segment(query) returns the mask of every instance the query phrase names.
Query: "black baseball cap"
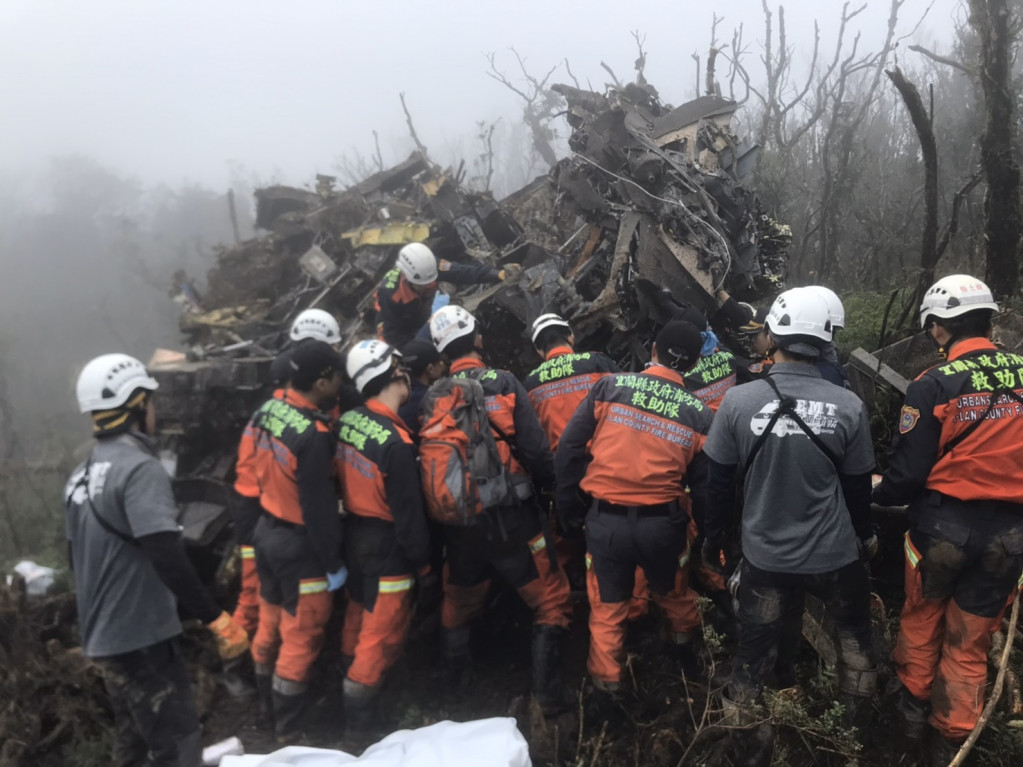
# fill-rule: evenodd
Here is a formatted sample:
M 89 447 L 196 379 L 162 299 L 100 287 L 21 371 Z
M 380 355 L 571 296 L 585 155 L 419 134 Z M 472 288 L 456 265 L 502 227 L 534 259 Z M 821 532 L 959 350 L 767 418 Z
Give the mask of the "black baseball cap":
M 687 370 L 697 362 L 704 342 L 699 328 L 691 322 L 676 319 L 671 321 L 661 328 L 656 337 L 655 342 L 661 363 L 681 371 Z
M 294 388 L 301 390 L 309 390 L 317 379 L 330 377 L 334 372 L 344 372 L 344 362 L 341 355 L 325 342 L 317 340 L 309 340 L 295 346 L 290 355 L 289 366 L 291 383 Z
M 441 356 L 432 343 L 425 340 L 416 338 L 405 345 L 401 351 L 404 365 L 413 377 L 421 375 L 429 365 L 441 361 Z

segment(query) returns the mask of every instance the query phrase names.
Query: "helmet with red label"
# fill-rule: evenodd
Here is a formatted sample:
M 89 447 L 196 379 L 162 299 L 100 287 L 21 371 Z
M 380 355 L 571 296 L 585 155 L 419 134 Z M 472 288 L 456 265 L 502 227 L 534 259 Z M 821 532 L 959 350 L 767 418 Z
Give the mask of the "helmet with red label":
M 988 286 L 977 278 L 963 274 L 945 276 L 931 286 L 925 294 L 920 307 L 920 316 L 921 328 L 926 328 L 932 318 L 947 319 L 959 316 L 973 311 L 982 310 L 997 312 L 999 308 Z

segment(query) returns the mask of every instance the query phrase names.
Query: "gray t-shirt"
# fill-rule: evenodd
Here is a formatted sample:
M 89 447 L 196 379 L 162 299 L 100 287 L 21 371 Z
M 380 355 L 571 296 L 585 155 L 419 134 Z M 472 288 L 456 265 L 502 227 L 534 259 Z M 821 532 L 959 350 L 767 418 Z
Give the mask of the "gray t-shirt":
M 857 540 L 837 474 L 859 475 L 871 471 L 875 465 L 866 409 L 857 395 L 823 380 L 815 366 L 798 363 L 779 363 L 772 366 L 769 374 L 782 394 L 796 399 L 796 412 L 839 460 L 838 469 L 789 416 L 779 418 L 745 478 L 745 498 L 742 519 L 742 548 L 744 557 L 757 568 L 774 572 L 813 574 L 837 570 L 858 558 Z M 728 390 L 714 419 L 703 451 L 713 460 L 724 465 L 738 465 L 740 473 L 759 436 L 763 434 L 780 401 L 766 381 L 758 380 Z
M 105 529 L 96 519 L 97 511 L 115 529 L 133 538 L 179 529 L 170 478 L 154 454 L 151 440 L 134 433 L 98 440 L 89 460 L 74 471 L 65 489 L 66 534 L 71 546 L 83 651 L 88 657 L 103 657 L 141 649 L 182 633 L 173 594 L 160 580 L 154 568 L 139 546 L 125 541 Z M 88 482 L 82 481 L 88 465 Z

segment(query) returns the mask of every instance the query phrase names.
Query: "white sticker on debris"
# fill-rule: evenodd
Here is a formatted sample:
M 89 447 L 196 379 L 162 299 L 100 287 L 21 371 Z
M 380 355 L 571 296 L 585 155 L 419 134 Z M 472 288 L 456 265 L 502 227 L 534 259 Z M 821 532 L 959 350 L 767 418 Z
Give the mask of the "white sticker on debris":
M 24 560 L 17 563 L 14 568 L 14 572 L 20 576 L 25 582 L 26 594 L 31 597 L 45 596 L 53 586 L 56 572 L 54 568 L 39 565 L 29 560 Z M 7 582 L 9 586 L 12 582 L 12 578 L 8 575 Z
M 445 721 L 414 730 L 403 730 L 391 734 L 365 751 L 360 758 L 340 751 L 291 746 L 267 755 L 224 756 L 219 767 L 337 767 L 341 765 L 356 765 L 360 767 L 531 767 L 527 744 L 512 718 L 492 718 L 462 723 Z

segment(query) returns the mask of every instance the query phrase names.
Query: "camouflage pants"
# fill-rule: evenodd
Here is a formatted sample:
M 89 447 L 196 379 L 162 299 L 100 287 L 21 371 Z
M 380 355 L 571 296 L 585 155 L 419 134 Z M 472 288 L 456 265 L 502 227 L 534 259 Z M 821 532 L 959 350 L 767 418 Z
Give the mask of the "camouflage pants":
M 176 639 L 170 639 L 152 646 L 120 655 L 96 659 L 103 671 L 105 685 L 115 714 L 116 737 L 112 764 L 116 767 L 134 767 L 138 765 L 151 765 L 155 767 L 196 767 L 201 764 L 201 733 L 187 668 Z

